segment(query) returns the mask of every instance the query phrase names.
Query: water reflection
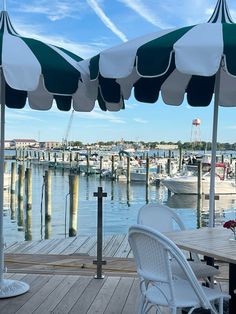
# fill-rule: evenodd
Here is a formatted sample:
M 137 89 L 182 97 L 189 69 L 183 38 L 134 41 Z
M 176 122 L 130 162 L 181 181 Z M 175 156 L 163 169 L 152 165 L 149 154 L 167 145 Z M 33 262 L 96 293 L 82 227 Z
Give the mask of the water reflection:
M 199 195 L 194 195 L 174 194 L 168 198 L 166 203 L 169 207 L 179 209 L 193 209 L 197 211 L 197 226 L 199 227 L 208 225 L 209 211 L 209 198 L 205 195 L 197 196 Z M 235 219 L 236 216 L 235 212 L 236 204 L 236 200 L 235 195 L 218 195 L 215 200 L 215 225 L 222 225 L 223 221 L 227 219 Z
M 209 201 L 204 198 L 198 200 L 196 195 L 171 195 L 168 199 L 168 194 L 167 189 L 163 186 L 158 187 L 154 185 L 147 186 L 142 183 L 129 183 L 100 179 L 98 175 L 79 175 L 79 184 L 78 217 L 77 225 L 78 235 L 96 235 L 97 229 L 97 198 L 92 195 L 100 185 L 107 194 L 107 197 L 103 199 L 104 236 L 112 234 L 122 234 L 127 233 L 129 226 L 136 223 L 139 208 L 147 203 L 156 202 L 167 203 L 167 205 L 177 210 L 187 227 L 192 228 L 206 224 L 208 212 Z M 56 171 L 52 171 L 51 175 L 52 183 L 52 213 L 51 222 L 45 223 L 44 184 L 43 177 L 47 168 L 37 164 L 32 164 L 32 218 L 23 215 L 27 214 L 24 207 L 22 208 L 22 199 L 16 198 L 16 205 L 11 205 L 11 212 L 4 217 L 4 236 L 6 241 L 23 241 L 25 238 L 34 240 L 38 240 L 46 238 L 63 238 L 68 235 L 68 213 L 65 208 L 69 206 L 69 202 L 66 206 L 66 200 L 69 190 L 68 170 L 64 169 L 64 176 L 61 168 Z M 220 196 L 220 199 L 216 201 L 216 208 L 221 214 L 221 221 L 224 214 L 226 218 L 235 218 L 236 201 L 234 196 Z M 16 209 L 17 222 L 14 222 L 14 209 Z M 16 196 L 18 196 L 19 190 L 16 190 Z M 195 209 L 201 208 L 200 213 Z

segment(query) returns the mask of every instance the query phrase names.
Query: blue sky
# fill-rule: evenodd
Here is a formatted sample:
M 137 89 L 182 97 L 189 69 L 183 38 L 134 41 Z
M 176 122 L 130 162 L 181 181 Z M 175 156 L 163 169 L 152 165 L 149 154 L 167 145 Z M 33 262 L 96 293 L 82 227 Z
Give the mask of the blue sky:
M 177 27 L 206 22 L 212 13 L 217 0 L 101 0 L 27 0 L 23 1 L 15 0 L 6 0 L 8 13 L 17 32 L 22 35 L 35 38 L 64 47 L 78 54 L 83 58 L 88 58 L 105 49 L 150 32 L 172 27 Z M 126 103 L 126 109 L 116 113 L 103 112 L 96 108 L 90 113 L 74 112 L 68 140 L 79 140 L 85 143 L 113 140 L 158 141 L 191 141 L 192 120 L 198 117 L 201 121 L 200 132 L 201 141 L 211 141 L 213 106 L 211 105 L 207 108 L 192 108 L 185 102 L 179 107 L 166 106 L 161 99 L 156 103 L 151 105 L 137 102 L 133 97 Z M 6 110 L 6 139 L 19 138 L 31 138 L 42 141 L 47 140 L 61 141 L 65 136 L 71 113 L 60 112 L 55 108 L 46 112 L 35 111 L 27 108 L 20 110 Z M 234 108 L 219 108 L 218 142 L 236 143 L 236 107 Z M 236 1 L 228 0 L 228 4 L 232 16 L 236 22 Z

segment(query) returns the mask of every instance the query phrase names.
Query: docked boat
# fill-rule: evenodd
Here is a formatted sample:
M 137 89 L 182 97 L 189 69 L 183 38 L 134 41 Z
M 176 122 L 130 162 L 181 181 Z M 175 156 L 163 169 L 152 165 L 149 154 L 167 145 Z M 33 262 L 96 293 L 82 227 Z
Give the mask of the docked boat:
M 188 174 L 186 175 L 171 177 L 164 178 L 161 182 L 166 188 L 175 194 L 198 194 L 198 178 L 196 174 Z M 236 184 L 234 179 L 227 179 L 228 167 L 225 163 L 216 163 L 215 190 L 215 194 L 236 194 Z M 202 176 L 202 194 L 209 194 L 210 186 L 210 171 Z
M 146 167 L 134 167 L 136 168 L 131 168 L 130 175 L 130 179 L 131 181 L 142 182 L 146 182 Z M 156 178 L 157 170 L 156 168 L 150 168 L 149 171 L 149 182 L 153 182 Z

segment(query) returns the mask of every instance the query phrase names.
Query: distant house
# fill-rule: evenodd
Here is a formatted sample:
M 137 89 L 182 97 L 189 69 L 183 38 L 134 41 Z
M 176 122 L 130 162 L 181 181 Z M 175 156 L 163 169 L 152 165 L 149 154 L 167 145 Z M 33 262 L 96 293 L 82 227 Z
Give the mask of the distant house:
M 15 148 L 15 149 L 26 148 L 37 148 L 39 147 L 39 143 L 36 140 L 32 139 L 13 139 L 12 141 Z
M 40 142 L 40 148 L 42 149 L 51 150 L 49 149 L 61 148 L 61 144 L 62 146 L 61 142 L 51 141 L 46 141 L 44 142 Z
M 5 146 L 4 144 L 5 149 L 9 149 L 13 148 L 14 144 L 12 141 L 13 140 L 5 140 Z

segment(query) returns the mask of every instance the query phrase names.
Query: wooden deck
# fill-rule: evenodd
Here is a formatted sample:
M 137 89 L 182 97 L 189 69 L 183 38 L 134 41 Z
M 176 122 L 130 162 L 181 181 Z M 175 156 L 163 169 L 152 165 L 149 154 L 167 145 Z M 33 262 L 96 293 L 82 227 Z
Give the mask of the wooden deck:
M 34 313 L 45 314 L 50 313 L 65 314 L 69 313 L 86 314 L 102 313 L 107 314 L 117 313 L 128 314 L 137 313 L 137 306 L 139 295 L 139 283 L 137 278 L 125 277 L 108 276 L 103 279 L 95 279 L 90 276 L 60 275 L 17 274 L 8 275 L 8 277 L 26 282 L 30 285 L 30 290 L 26 293 L 17 297 L 0 300 L 0 313 L 5 314 L 30 314 Z
M 96 267 L 93 263 L 96 255 L 96 237 L 77 236 L 73 238 L 20 242 L 11 243 L 7 246 L 5 252 L 5 264 L 9 270 L 5 277 L 26 282 L 30 285 L 30 290 L 26 293 L 20 296 L 6 299 L 0 299 L 0 314 L 11 314 L 20 313 L 25 314 L 38 313 L 42 314 L 55 313 L 68 314 L 66 313 L 89 314 L 99 313 L 104 314 L 133 314 L 137 313 L 138 302 L 139 298 L 139 282 L 136 272 L 133 258 L 128 242 L 127 235 L 115 235 L 104 238 L 103 251 L 104 260 L 108 263 L 103 266 L 104 279 L 93 279 L 96 272 Z M 223 264 L 220 266 L 223 271 L 223 277 L 218 278 L 223 289 L 227 289 L 227 267 Z M 154 313 L 154 310 L 149 313 Z

